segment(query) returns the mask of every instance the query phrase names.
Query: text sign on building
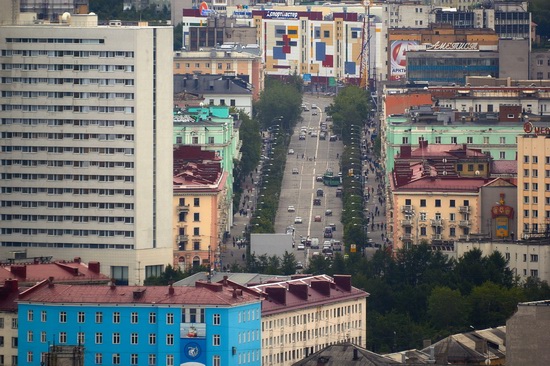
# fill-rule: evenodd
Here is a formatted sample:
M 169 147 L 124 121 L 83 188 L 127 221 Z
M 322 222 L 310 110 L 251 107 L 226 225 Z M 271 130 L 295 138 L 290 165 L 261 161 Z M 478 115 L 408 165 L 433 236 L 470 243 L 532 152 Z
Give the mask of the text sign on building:
M 433 44 L 426 44 L 426 51 L 475 51 L 479 50 L 479 43 L 461 42 L 442 42 L 438 41 Z
M 390 65 L 390 80 L 398 80 L 406 76 L 406 52 L 413 46 L 415 46 L 419 43 L 415 41 L 393 41 L 390 49 L 391 53 L 390 56 L 391 60 Z
M 524 132 L 528 134 L 543 135 L 550 135 L 550 127 L 540 127 L 534 126 L 531 122 L 528 122 L 524 123 Z
M 265 13 L 265 18 L 276 19 L 298 19 L 298 12 L 278 11 L 267 11 L 266 15 Z

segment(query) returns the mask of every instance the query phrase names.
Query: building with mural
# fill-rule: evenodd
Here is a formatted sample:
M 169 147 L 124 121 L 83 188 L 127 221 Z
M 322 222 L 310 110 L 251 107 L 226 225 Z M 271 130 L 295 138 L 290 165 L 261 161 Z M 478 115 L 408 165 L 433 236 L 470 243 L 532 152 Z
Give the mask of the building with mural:
M 59 284 L 50 279 L 43 281 L 20 294 L 18 305 L 19 364 L 39 366 L 45 363 L 52 346 L 85 346 L 84 364 L 135 365 L 183 365 L 204 366 L 261 365 L 261 305 L 259 296 L 221 284 L 197 283 L 195 287 L 150 286 L 146 287 L 89 286 L 65 285 Z
M 174 265 L 184 271 L 201 265 L 220 271 L 222 266 L 220 260 L 221 247 L 229 231 L 232 214 L 232 201 L 227 192 L 228 188 L 227 181 L 228 173 L 222 170 L 220 157 L 213 152 L 204 150 L 199 146 L 182 145 L 177 147 L 174 151 L 174 184 L 173 188 L 174 198 L 173 204 L 174 210 Z

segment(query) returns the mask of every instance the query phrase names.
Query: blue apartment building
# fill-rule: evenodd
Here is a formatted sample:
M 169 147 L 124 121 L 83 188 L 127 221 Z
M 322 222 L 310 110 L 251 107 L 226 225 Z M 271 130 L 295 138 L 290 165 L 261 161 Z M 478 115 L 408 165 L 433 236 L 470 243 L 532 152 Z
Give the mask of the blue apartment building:
M 165 286 L 135 287 L 64 285 L 48 280 L 40 283 L 21 294 L 18 307 L 19 364 L 41 366 L 54 346 L 82 346 L 84 365 L 139 365 L 144 366 L 171 365 L 215 366 L 252 365 L 261 366 L 261 303 L 258 296 L 217 283 L 197 283 L 195 287 L 179 287 Z

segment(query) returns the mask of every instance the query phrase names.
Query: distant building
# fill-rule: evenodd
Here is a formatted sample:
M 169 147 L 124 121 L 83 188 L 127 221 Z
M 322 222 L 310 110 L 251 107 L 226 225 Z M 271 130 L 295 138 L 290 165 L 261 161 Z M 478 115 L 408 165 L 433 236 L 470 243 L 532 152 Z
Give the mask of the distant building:
M 380 366 L 401 365 L 402 363 L 391 359 L 383 355 L 379 355 L 364 348 L 351 343 L 346 342 L 344 343 L 331 344 L 312 354 L 308 355 L 303 359 L 292 364 L 292 366 L 317 366 L 321 365 L 328 366 L 346 366 L 350 365 L 363 366 Z
M 20 3 L 20 12 L 33 12 L 37 14 L 37 19 L 59 23 L 61 17 L 64 13 L 77 14 L 87 14 L 89 10 L 89 0 L 18 0 Z
M 542 366 L 550 364 L 550 354 L 547 347 L 550 341 L 550 335 L 546 326 L 550 321 L 550 300 L 538 301 L 519 303 L 516 313 L 510 317 L 506 323 L 507 328 L 506 337 L 507 354 L 506 361 L 506 365 L 513 366 L 521 366 L 525 365 Z
M 203 265 L 219 271 L 222 267 L 220 254 L 229 228 L 230 218 L 232 214 L 232 201 L 227 192 L 227 183 L 228 173 L 223 171 L 220 162 L 220 158 L 213 152 L 203 150 L 198 146 L 180 146 L 174 152 L 174 221 L 176 225 L 174 232 L 174 265 L 184 270 Z
M 20 294 L 18 302 L 18 329 L 20 364 L 40 366 L 50 345 L 73 346 L 81 345 L 85 347 L 84 364 L 135 365 L 160 365 L 173 366 L 189 363 L 213 366 L 230 366 L 242 364 L 261 365 L 261 305 L 259 296 L 221 284 L 199 283 L 194 287 L 152 286 L 148 287 L 84 286 L 63 285 L 47 280 Z

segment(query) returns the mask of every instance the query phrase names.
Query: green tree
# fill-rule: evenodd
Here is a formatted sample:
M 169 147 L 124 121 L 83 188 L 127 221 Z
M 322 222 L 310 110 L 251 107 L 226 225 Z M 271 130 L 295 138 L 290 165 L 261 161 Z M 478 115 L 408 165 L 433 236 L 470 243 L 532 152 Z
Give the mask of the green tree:
M 255 116 L 264 128 L 269 128 L 275 125 L 280 125 L 286 133 L 293 127 L 301 116 L 302 94 L 296 88 L 294 84 L 290 85 L 277 80 L 267 80 L 264 90 L 261 92 L 259 100 L 254 105 Z
M 471 324 L 477 329 L 481 329 L 498 326 L 504 324 L 509 317 L 515 312 L 518 303 L 524 300 L 522 289 L 516 287 L 509 289 L 491 282 L 486 282 L 481 285 L 474 288 L 468 298 L 471 310 L 470 317 Z
M 466 299 L 462 296 L 458 290 L 453 290 L 447 287 L 435 287 L 432 291 L 428 299 L 428 314 L 431 324 L 437 329 L 450 329 L 459 330 L 464 328 L 467 324 L 468 312 Z
M 529 0 L 529 5 L 528 10 L 531 12 L 533 20 L 537 25 L 537 34 L 541 36 L 541 38 L 546 39 L 550 38 L 550 2 L 546 0 Z
M 173 49 L 174 51 L 178 51 L 182 49 L 183 45 L 183 25 L 180 21 L 173 29 Z
M 163 272 L 158 276 L 149 277 L 145 279 L 144 284 L 146 286 L 160 286 L 167 285 L 171 283 L 176 282 L 186 277 L 191 274 L 195 272 L 183 273 L 180 269 L 176 269 L 169 264 L 168 264 Z M 199 269 L 204 269 L 203 267 Z
M 339 91 L 333 102 L 329 107 L 328 112 L 333 118 L 333 126 L 334 131 L 341 135 L 345 145 L 348 145 L 354 133 L 359 137 L 360 129 L 369 116 L 371 107 L 370 100 L 370 96 L 369 92 L 356 86 L 347 86 Z M 351 128 L 355 125 L 358 129 Z
M 296 268 L 297 262 L 294 253 L 288 253 L 286 250 L 285 252 L 282 259 L 281 267 L 281 271 L 283 275 L 291 275 L 296 273 Z

